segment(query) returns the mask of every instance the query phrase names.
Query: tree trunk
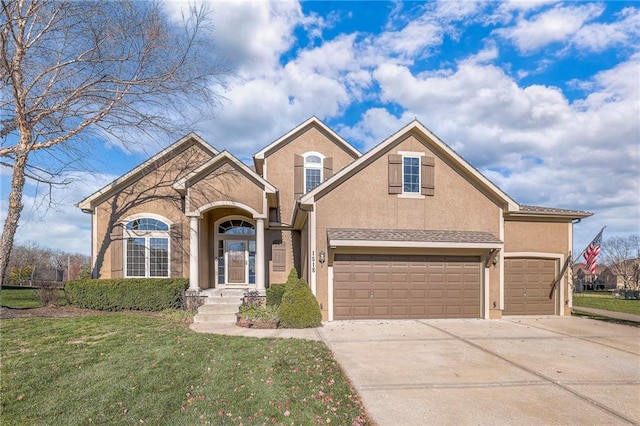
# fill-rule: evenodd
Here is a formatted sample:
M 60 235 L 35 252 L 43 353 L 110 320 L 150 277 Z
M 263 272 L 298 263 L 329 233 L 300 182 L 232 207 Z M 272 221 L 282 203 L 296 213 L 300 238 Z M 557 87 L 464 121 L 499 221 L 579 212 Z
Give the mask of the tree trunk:
M 12 249 L 15 235 L 22 210 L 23 210 L 22 195 L 25 182 L 25 172 L 28 156 L 28 151 L 23 151 L 16 155 L 13 167 L 12 182 L 9 198 L 9 203 L 7 215 L 0 241 L 0 285 L 5 284 L 5 278 L 8 278 L 7 270 Z

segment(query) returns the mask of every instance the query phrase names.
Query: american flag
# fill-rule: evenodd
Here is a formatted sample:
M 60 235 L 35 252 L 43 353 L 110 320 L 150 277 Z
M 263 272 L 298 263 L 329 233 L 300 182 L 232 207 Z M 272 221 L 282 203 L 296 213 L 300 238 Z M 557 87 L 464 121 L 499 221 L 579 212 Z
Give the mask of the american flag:
M 599 255 L 602 242 L 602 236 L 604 228 L 603 228 L 585 250 L 583 256 L 586 264 L 586 268 L 591 274 L 595 273 L 596 267 L 597 259 Z

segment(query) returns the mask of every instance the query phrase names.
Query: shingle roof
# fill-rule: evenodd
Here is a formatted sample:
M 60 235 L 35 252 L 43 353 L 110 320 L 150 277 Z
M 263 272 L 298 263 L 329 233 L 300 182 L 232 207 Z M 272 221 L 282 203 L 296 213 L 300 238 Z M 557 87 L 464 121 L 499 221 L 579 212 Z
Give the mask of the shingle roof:
M 410 242 L 467 243 L 503 243 L 499 239 L 490 232 L 474 231 L 425 230 L 402 230 L 380 229 L 328 229 L 327 232 L 329 241 L 336 240 L 367 241 L 387 241 Z
M 577 215 L 582 216 L 590 216 L 594 214 L 586 211 L 567 209 L 557 208 L 538 206 L 526 205 L 520 205 L 520 212 L 523 213 L 548 214 L 551 215 L 560 215 L 573 216 Z

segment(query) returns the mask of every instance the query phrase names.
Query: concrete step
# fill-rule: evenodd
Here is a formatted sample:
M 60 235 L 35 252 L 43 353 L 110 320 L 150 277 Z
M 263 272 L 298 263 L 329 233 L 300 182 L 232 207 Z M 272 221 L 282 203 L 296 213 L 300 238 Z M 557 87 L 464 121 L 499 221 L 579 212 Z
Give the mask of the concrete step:
M 242 298 L 230 297 L 210 297 L 212 296 L 205 298 L 204 305 L 223 305 L 228 304 L 233 305 L 237 305 L 239 306 L 242 302 Z
M 198 313 L 210 313 L 225 314 L 234 313 L 238 312 L 240 304 L 238 303 L 232 304 L 234 303 L 221 303 L 217 304 L 205 304 L 199 307 Z
M 194 318 L 194 323 L 203 324 L 235 324 L 236 320 L 235 314 L 230 315 L 228 314 L 199 313 L 198 313 Z
M 203 324 L 234 324 L 236 320 L 236 315 L 242 302 L 245 290 L 243 289 L 212 289 L 206 291 L 207 296 L 203 305 L 199 307 L 198 312 L 194 318 L 194 323 Z

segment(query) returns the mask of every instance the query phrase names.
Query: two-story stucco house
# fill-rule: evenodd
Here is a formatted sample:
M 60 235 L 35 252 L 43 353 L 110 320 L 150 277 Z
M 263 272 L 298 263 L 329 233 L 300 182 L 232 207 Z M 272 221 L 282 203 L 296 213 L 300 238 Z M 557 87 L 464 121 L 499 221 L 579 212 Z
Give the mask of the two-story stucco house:
M 290 269 L 295 266 L 316 295 L 325 320 L 380 318 L 494 318 L 517 314 L 568 314 L 571 297 L 567 276 L 556 287 L 551 285 L 572 250 L 572 221 L 590 216 L 589 212 L 520 205 L 416 120 L 363 154 L 316 118 L 311 118 L 253 155 L 254 168 L 248 167 L 227 151 L 220 152 L 192 133 L 77 204 L 92 216 L 92 269 L 95 277 L 189 277 L 191 289 L 252 288 L 263 291 L 269 284 L 285 282 Z

